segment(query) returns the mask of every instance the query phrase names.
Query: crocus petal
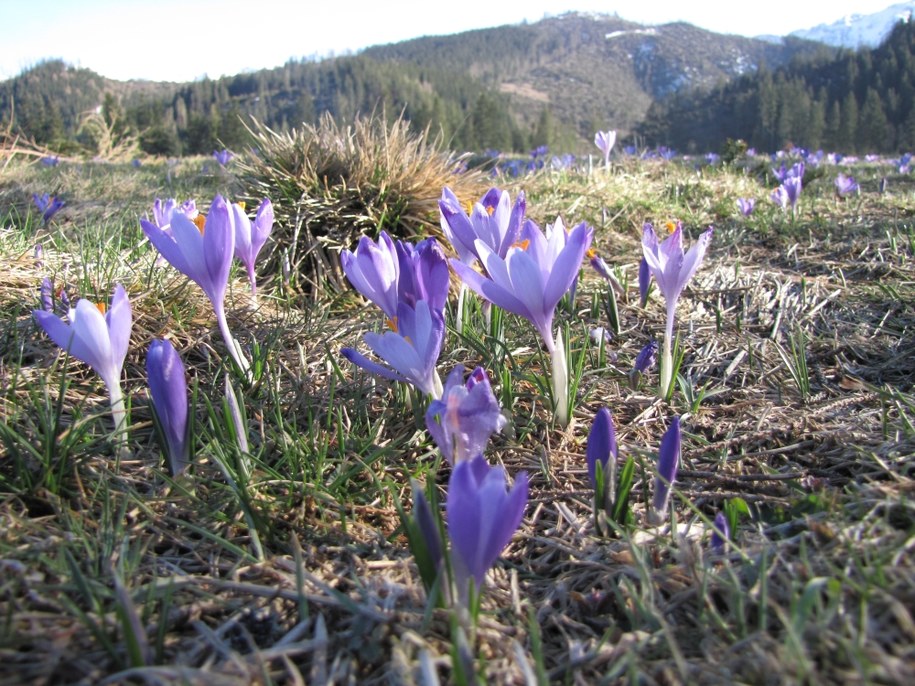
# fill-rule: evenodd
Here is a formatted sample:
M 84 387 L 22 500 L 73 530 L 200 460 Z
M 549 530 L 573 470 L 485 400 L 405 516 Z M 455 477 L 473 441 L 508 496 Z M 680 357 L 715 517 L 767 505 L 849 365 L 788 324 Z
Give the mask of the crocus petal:
M 495 305 L 520 316 L 529 318 L 529 313 L 524 303 L 519 300 L 513 293 L 505 289 L 458 260 L 451 258 L 450 263 L 452 268 L 466 285 L 472 290 Z
M 340 352 L 347 360 L 371 373 L 393 381 L 405 382 L 409 381 L 404 376 L 371 360 L 352 348 L 342 348 Z
M 129 346 L 132 323 L 132 309 L 126 292 L 122 284 L 117 284 L 110 305 L 105 316 L 106 324 L 108 328 L 113 358 L 118 364 L 119 368 L 123 366 L 123 361 L 126 357 Z
M 227 204 L 223 198 L 217 195 L 214 199 L 206 219 L 202 244 L 209 290 L 202 282 L 201 285 L 214 303 L 224 301 L 235 243 L 235 222 Z

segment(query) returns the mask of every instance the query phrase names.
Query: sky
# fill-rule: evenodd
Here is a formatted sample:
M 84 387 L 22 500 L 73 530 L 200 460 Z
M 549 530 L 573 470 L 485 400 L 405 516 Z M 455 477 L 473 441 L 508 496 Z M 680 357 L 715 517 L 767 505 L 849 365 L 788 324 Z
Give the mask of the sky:
M 834 21 L 853 13 L 870 14 L 903 0 L 772 0 L 726 4 L 734 11 L 722 12 L 722 2 L 690 2 L 678 0 L 467 0 L 451 4 L 442 0 L 254 0 L 0 0 L 0 80 L 10 78 L 44 59 L 57 58 L 114 79 L 127 80 L 132 78 L 171 81 L 189 81 L 208 76 L 212 78 L 282 65 L 291 58 L 325 57 L 426 35 L 440 35 L 525 21 L 532 22 L 571 10 L 619 15 L 623 19 L 650 25 L 683 20 L 714 32 L 753 36 L 763 34 L 780 35 Z

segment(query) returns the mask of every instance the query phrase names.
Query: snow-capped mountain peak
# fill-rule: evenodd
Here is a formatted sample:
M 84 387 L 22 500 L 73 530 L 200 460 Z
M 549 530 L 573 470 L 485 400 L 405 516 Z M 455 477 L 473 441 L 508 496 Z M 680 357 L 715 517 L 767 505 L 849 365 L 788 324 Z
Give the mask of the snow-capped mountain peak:
M 915 1 L 911 1 L 892 5 L 881 11 L 869 15 L 853 14 L 830 24 L 821 24 L 812 28 L 792 32 L 791 36 L 812 40 L 839 47 L 855 48 L 862 47 L 876 48 L 886 37 L 899 21 L 910 21 L 915 11 Z

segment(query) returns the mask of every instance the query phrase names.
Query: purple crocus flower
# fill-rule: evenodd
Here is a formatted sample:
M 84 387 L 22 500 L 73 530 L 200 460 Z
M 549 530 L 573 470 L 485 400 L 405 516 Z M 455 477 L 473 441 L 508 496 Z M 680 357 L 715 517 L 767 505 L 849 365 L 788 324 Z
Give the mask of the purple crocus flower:
M 665 297 L 667 313 L 662 361 L 660 392 L 662 396 L 666 395 L 672 381 L 672 350 L 673 326 L 677 301 L 685 287 L 702 262 L 713 233 L 712 227 L 702 234 L 693 246 L 684 254 L 682 236 L 682 227 L 678 224 L 673 232 L 660 245 L 651 224 L 646 224 L 643 230 L 643 254 L 661 293 Z
M 659 450 L 658 474 L 654 482 L 654 493 L 649 521 L 657 525 L 663 523 L 666 517 L 671 487 L 675 481 L 680 459 L 681 447 L 681 433 L 679 417 L 675 417 L 662 438 Z
M 468 589 L 468 580 L 472 578 L 478 589 L 484 582 L 486 573 L 510 541 L 522 520 L 528 497 L 528 479 L 526 473 L 519 473 L 510 491 L 506 491 L 506 477 L 502 467 L 490 467 L 481 455 L 455 465 L 449 481 L 446 506 L 447 530 L 452 546 L 452 564 L 459 597 L 464 597 Z
M 42 214 L 42 219 L 44 224 L 48 224 L 55 214 L 65 205 L 64 201 L 56 197 L 51 198 L 47 193 L 41 195 L 33 194 L 33 202 Z
M 481 240 L 476 240 L 476 247 L 488 277 L 483 275 L 456 259 L 451 259 L 451 266 L 465 284 L 481 296 L 503 309 L 528 319 L 540 334 L 548 350 L 552 353 L 555 347 L 552 332 L 552 322 L 556 306 L 575 281 L 594 232 L 584 221 L 567 234 L 560 220 L 548 227 L 545 235 L 533 221 L 528 220 L 523 224 L 519 242 L 510 247 L 504 259 Z
M 755 205 L 755 199 L 749 198 L 738 198 L 737 201 L 738 208 L 740 212 L 744 217 L 748 217 L 754 211 Z
M 435 368 L 440 353 L 444 335 L 444 321 L 442 315 L 430 307 L 426 301 L 418 300 L 414 308 L 404 302 L 398 305 L 395 317 L 390 323 L 395 326 L 394 330 L 381 334 L 371 332 L 364 334 L 364 340 L 377 356 L 387 362 L 388 367 L 377 364 L 351 348 L 342 349 L 341 354 L 356 365 L 388 379 L 410 383 L 424 393 L 438 400 L 442 395 L 442 385 Z
M 787 191 L 784 185 L 780 185 L 769 195 L 772 202 L 784 210 L 787 208 L 789 200 Z
M 802 188 L 802 176 L 789 176 L 782 184 L 782 186 L 785 190 L 786 195 L 793 212 L 796 211 L 796 207 Z
M 40 158 L 40 162 L 43 166 L 50 167 L 55 167 L 59 164 L 60 160 L 59 156 L 52 155 L 48 155 Z
M 433 310 L 443 314 L 450 283 L 450 277 L 444 253 L 435 238 L 426 239 L 415 246 L 403 241 L 394 241 L 382 230 L 377 243 L 365 236 L 361 238 L 355 252 L 344 250 L 341 254 L 341 266 L 350 283 L 365 297 L 380 307 L 387 317 L 393 321 L 396 317 L 399 304 L 404 303 L 412 307 L 420 300 L 425 300 Z
M 726 518 L 724 512 L 719 511 L 716 515 L 713 522 L 713 529 L 711 539 L 711 548 L 716 554 L 720 554 L 724 552 L 725 546 L 730 537 L 730 532 L 728 523 Z
M 355 251 L 343 250 L 340 259 L 342 268 L 349 281 L 357 291 L 376 305 L 392 320 L 396 317 L 398 304 L 398 286 L 400 271 L 400 263 L 393 240 L 385 231 L 381 231 L 377 243 L 367 236 L 361 238 Z
M 444 252 L 435 238 L 429 238 L 420 242 L 415 246 L 405 241 L 397 241 L 395 246 L 399 267 L 399 277 L 397 283 L 397 300 L 414 307 L 418 300 L 425 300 L 434 311 L 443 313 L 450 287 L 450 273 Z
M 464 369 L 462 365 L 457 365 L 446 380 L 442 399 L 431 401 L 425 416 L 427 428 L 447 461 L 453 465 L 473 458 L 484 453 L 487 444 L 491 435 L 501 430 L 506 425 L 506 420 L 494 395 L 486 371 L 481 367 L 476 368 L 464 383 Z
M 459 200 L 449 188 L 445 187 L 439 202 L 441 225 L 443 232 L 458 254 L 460 260 L 466 264 L 471 264 L 476 260 L 483 261 L 475 242 L 481 241 L 489 250 L 504 259 L 512 245 L 516 244 L 521 229 L 526 207 L 524 192 L 519 193 L 513 206 L 508 193 L 497 188 L 491 188 L 473 208 L 469 217 L 464 210 Z
M 602 151 L 605 166 L 609 167 L 609 160 L 612 149 L 616 141 L 617 133 L 615 130 L 610 130 L 605 132 L 601 131 L 596 132 L 594 141 L 595 145 Z
M 840 172 L 835 180 L 836 193 L 841 197 L 858 192 L 859 190 L 859 186 L 853 177 L 847 176 Z
M 618 457 L 618 449 L 615 428 L 611 413 L 606 407 L 602 407 L 595 416 L 587 441 L 586 456 L 590 480 L 593 486 L 597 488 L 596 475 L 596 465 L 600 461 L 605 480 L 605 487 L 610 488 L 615 481 L 615 470 Z
M 169 471 L 174 477 L 187 469 L 190 459 L 190 447 L 188 433 L 188 393 L 184 366 L 178 354 L 168 340 L 153 340 L 149 348 L 146 362 L 149 390 L 154 410 L 165 441 L 164 447 Z
M 230 354 L 242 370 L 246 372 L 249 368 L 228 328 L 225 312 L 225 298 L 235 241 L 235 223 L 233 213 L 222 196 L 216 195 L 213 200 L 202 230 L 184 214 L 176 211 L 172 213 L 170 226 L 171 235 L 151 222 L 140 220 L 143 232 L 164 258 L 175 268 L 200 286 L 211 302 L 221 332 Z
M 125 414 L 120 382 L 121 373 L 128 348 L 132 324 L 132 311 L 125 289 L 119 283 L 115 289 L 110 306 L 105 314 L 94 304 L 82 297 L 69 312 L 69 324 L 54 314 L 43 310 L 33 310 L 33 317 L 54 342 L 71 356 L 89 365 L 99 374 L 108 389 L 112 411 L 119 440 L 123 442 L 125 438 L 122 432 L 125 424 Z
M 253 295 L 256 297 L 256 278 L 254 267 L 258 254 L 273 230 L 274 214 L 271 201 L 266 198 L 260 204 L 256 213 L 255 221 L 252 223 L 240 205 L 236 204 L 232 205 L 235 227 L 235 241 L 234 254 L 243 264 L 246 270 Z
M 510 247 L 504 259 L 493 251 L 481 239 L 476 241 L 477 250 L 488 276 L 483 275 L 456 259 L 451 260 L 452 267 L 466 285 L 493 304 L 529 320 L 540 334 L 551 357 L 554 416 L 563 427 L 568 423 L 568 364 L 560 334 L 554 342 L 552 334 L 552 322 L 556 307 L 564 294 L 569 291 L 576 279 L 584 256 L 592 240 L 593 230 L 584 221 L 567 234 L 561 220 L 557 219 L 545 235 L 534 222 L 528 220 L 523 224 L 519 243 Z
M 221 167 L 225 167 L 234 156 L 229 150 L 225 149 L 219 151 L 214 151 L 213 154 L 214 159 L 219 163 Z

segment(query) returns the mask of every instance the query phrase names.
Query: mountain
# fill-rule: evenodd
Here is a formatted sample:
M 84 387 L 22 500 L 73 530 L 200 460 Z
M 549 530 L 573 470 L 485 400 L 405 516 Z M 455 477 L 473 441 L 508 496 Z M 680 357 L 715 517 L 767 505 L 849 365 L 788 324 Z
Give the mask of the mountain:
M 53 61 L 0 84 L 0 115 L 6 121 L 15 106 L 15 123 L 37 142 L 57 147 L 76 140 L 81 118 L 91 110 L 118 111 L 121 124 L 146 136 L 140 139 L 146 151 L 157 154 L 208 153 L 218 145 L 243 146 L 245 133 L 238 120 L 252 115 L 274 130 L 317 121 L 325 112 L 342 121 L 383 109 L 390 117 L 402 112 L 418 131 L 430 125 L 456 148 L 481 151 L 487 148 L 522 151 L 544 144 L 565 150 L 589 150 L 595 129 L 615 128 L 622 138 L 636 129 L 654 101 L 695 88 L 708 89 L 765 66 L 772 70 L 799 58 L 832 58 L 835 49 L 793 37 L 777 43 L 730 35 L 719 35 L 681 22 L 648 27 L 613 16 L 572 12 L 540 21 L 412 40 L 368 48 L 355 55 L 315 61 L 291 61 L 282 67 L 186 84 L 111 81 Z
M 507 97 L 523 124 L 531 125 L 546 108 L 559 120 L 575 125 L 582 138 L 589 138 L 597 128 L 612 127 L 626 133 L 640 121 L 653 101 L 684 89 L 707 87 L 753 71 L 763 64 L 776 68 L 798 57 L 821 54 L 824 46 L 791 37 L 780 44 L 740 36 L 716 34 L 685 23 L 674 23 L 649 27 L 608 15 L 571 12 L 532 23 L 477 30 L 449 36 L 425 37 L 364 50 L 361 55 L 380 62 L 421 65 L 470 74 Z
M 833 46 L 854 49 L 865 47 L 875 48 L 884 40 L 899 21 L 909 21 L 915 9 L 915 1 L 893 5 L 881 11 L 867 15 L 851 14 L 831 24 L 821 24 L 812 28 L 793 32 L 792 37 L 815 41 Z

